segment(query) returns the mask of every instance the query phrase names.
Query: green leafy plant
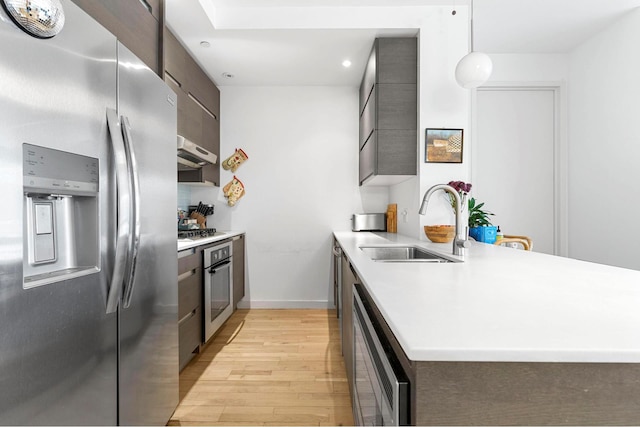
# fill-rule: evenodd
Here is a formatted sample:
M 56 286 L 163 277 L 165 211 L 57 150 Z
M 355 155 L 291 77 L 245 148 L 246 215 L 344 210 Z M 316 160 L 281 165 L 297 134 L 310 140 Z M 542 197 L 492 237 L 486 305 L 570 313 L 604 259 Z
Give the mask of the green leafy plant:
M 490 212 L 483 209 L 484 203 L 476 204 L 475 198 L 470 198 L 468 202 L 468 226 L 472 227 L 491 226 L 492 224 L 489 219 L 489 216 L 495 215 Z

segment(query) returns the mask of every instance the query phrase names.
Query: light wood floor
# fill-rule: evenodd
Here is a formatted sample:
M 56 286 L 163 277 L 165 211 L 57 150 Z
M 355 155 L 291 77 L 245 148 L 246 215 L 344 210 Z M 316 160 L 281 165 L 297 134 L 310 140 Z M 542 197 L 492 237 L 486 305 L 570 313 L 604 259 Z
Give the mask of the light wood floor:
M 168 425 L 353 425 L 352 410 L 344 363 L 341 355 L 339 326 L 334 310 L 237 310 L 200 355 L 196 356 L 180 375 L 180 403 Z

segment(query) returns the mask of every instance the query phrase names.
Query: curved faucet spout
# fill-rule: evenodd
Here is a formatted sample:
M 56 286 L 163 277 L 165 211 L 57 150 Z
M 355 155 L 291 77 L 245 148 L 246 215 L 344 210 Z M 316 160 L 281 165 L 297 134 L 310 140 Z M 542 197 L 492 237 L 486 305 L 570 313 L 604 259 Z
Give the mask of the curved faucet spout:
M 419 212 L 422 216 L 426 214 L 428 202 L 433 193 L 439 190 L 442 190 L 451 194 L 455 200 L 455 237 L 453 241 L 453 247 L 452 251 L 454 255 L 464 256 L 464 248 L 471 246 L 470 245 L 467 236 L 467 224 L 462 223 L 463 216 L 462 213 L 462 200 L 458 192 L 452 187 L 446 184 L 438 184 L 431 187 L 425 192 Z

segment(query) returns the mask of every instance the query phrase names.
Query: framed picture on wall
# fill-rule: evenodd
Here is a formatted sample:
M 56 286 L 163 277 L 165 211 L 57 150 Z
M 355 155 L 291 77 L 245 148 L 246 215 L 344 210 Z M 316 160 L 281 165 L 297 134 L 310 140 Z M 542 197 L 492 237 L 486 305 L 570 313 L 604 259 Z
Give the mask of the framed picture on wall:
M 430 163 L 462 163 L 463 155 L 463 129 L 426 129 L 425 146 L 425 162 Z

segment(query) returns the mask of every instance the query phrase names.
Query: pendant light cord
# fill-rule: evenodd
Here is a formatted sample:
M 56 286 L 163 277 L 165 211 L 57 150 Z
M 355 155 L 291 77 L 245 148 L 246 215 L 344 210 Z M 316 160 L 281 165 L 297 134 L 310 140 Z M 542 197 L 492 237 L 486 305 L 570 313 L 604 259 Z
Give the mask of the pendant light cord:
M 470 0 L 470 51 L 474 53 L 474 1 Z

